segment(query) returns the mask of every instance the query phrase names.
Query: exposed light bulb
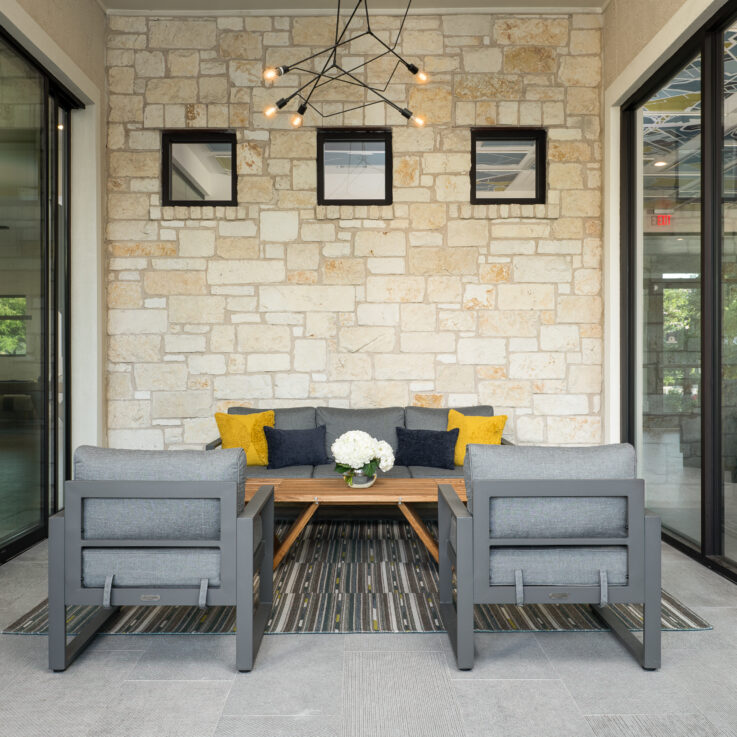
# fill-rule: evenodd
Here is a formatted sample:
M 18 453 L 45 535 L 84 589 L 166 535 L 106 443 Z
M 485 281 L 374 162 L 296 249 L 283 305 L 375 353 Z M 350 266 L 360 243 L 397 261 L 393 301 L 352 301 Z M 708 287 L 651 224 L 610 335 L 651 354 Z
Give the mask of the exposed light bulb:
M 276 114 L 278 110 L 277 106 L 272 104 L 266 107 L 263 111 L 264 116 L 268 118 L 272 118 Z
M 60 122 L 57 126 L 58 130 L 64 130 L 64 125 L 61 123 Z
M 298 128 L 302 126 L 303 122 L 303 117 L 300 113 L 296 113 L 290 118 L 290 123 L 294 128 Z
M 665 161 L 658 161 L 654 162 L 653 166 L 658 167 L 663 167 L 667 166 L 667 162 Z
M 410 119 L 411 122 L 417 127 L 424 127 L 424 126 L 426 122 L 424 118 L 413 114 Z
M 276 68 L 271 67 L 264 70 L 263 75 L 264 80 L 268 82 L 272 82 L 279 76 L 278 72 Z
M 421 70 L 417 74 L 417 79 L 420 84 L 423 84 L 429 81 L 429 77 L 426 72 Z

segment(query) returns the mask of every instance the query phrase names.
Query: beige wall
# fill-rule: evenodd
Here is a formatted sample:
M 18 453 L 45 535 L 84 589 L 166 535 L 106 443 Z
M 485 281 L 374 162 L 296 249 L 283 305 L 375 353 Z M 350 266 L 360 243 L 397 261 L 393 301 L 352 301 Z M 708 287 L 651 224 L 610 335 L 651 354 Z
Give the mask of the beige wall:
M 265 407 L 313 404 L 356 407 L 414 403 L 434 406 L 491 403 L 511 417 L 506 434 L 522 442 L 593 443 L 600 441 L 602 327 L 601 278 L 601 15 L 523 17 L 429 15 L 409 18 L 399 48 L 433 76 L 430 85 L 421 88 L 401 69 L 388 91 L 391 98 L 427 115 L 429 126 L 419 131 L 381 104 L 331 119 L 334 125 L 392 125 L 394 157 L 394 205 L 387 207 L 316 207 L 315 189 L 315 117 L 307 116 L 303 131 L 289 130 L 286 114 L 268 122 L 260 111 L 295 83 L 289 75 L 272 91 L 261 82 L 262 66 L 293 61 L 310 53 L 310 44 L 329 44 L 333 32 L 330 18 L 245 17 L 191 18 L 111 17 L 107 50 L 109 97 L 108 165 L 109 441 L 113 447 L 199 447 L 216 433 L 212 412 L 237 403 Z M 549 137 L 547 205 L 475 206 L 469 205 L 470 126 L 495 124 L 545 126 Z M 210 126 L 238 131 L 239 207 L 160 207 L 160 129 Z M 347 88 L 335 86 L 321 96 L 331 110 L 342 110 Z M 373 26 L 389 40 L 401 19 L 377 16 Z M 355 59 L 372 51 L 357 41 L 347 52 Z
M 96 0 L 18 0 L 18 4 L 29 14 L 90 78 L 100 89 L 104 89 L 104 57 L 105 15 Z
M 686 0 L 610 0 L 604 12 L 603 41 L 604 64 L 603 75 L 603 84 L 605 90 L 635 57 L 660 30 L 679 8 L 685 4 Z

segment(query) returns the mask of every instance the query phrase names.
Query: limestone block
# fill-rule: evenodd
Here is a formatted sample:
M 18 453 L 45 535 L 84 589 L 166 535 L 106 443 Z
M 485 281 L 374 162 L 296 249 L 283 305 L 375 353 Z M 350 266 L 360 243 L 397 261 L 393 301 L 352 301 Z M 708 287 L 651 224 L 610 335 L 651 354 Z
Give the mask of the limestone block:
M 542 350 L 551 351 L 578 351 L 580 347 L 579 327 L 574 325 L 543 325 L 540 330 L 540 346 Z
M 467 284 L 464 289 L 464 293 L 462 306 L 464 310 L 480 310 L 493 309 L 495 305 L 495 287 L 488 285 Z
M 493 33 L 495 41 L 500 44 L 547 46 L 565 46 L 568 40 L 568 20 L 563 18 L 527 18 L 520 16 L 513 18 L 502 19 L 495 21 Z
M 443 392 L 458 392 L 462 393 L 473 392 L 475 384 L 475 376 L 474 367 L 470 365 L 447 365 L 439 364 L 436 369 L 436 375 L 435 386 L 438 391 Z
M 137 283 L 115 282 L 109 284 L 107 288 L 107 303 L 109 308 L 139 308 L 143 306 L 140 285 Z
M 460 338 L 458 342 L 457 355 L 459 364 L 500 364 L 505 362 L 506 358 L 506 344 L 505 340 L 496 338 Z
M 502 64 L 502 54 L 500 49 L 493 47 L 462 49 L 464 71 L 472 73 L 485 73 L 500 72 Z
M 238 350 L 242 352 L 257 352 L 261 353 L 286 352 L 291 351 L 291 329 L 287 326 L 255 324 L 251 325 L 239 325 L 237 329 L 238 341 Z
M 406 381 L 356 381 L 351 385 L 350 406 L 357 408 L 366 407 L 364 408 L 396 406 L 406 406 L 409 401 L 409 391 Z
M 427 153 L 422 155 L 422 170 L 424 174 L 430 174 L 460 172 L 468 172 L 470 168 L 470 157 L 468 153 Z
M 577 394 L 536 394 L 533 400 L 533 411 L 539 415 L 584 415 L 589 413 L 589 404 L 588 399 L 585 395 Z
M 554 48 L 542 46 L 515 46 L 504 49 L 504 55 L 503 68 L 505 73 L 544 74 L 554 72 L 556 68 L 556 56 Z
M 434 356 L 428 353 L 422 353 L 411 355 L 404 354 L 379 354 L 374 357 L 374 363 L 375 379 L 380 380 L 399 380 L 414 381 L 426 379 L 435 379 Z
M 109 401 L 107 405 L 108 416 L 108 428 L 113 429 L 140 428 L 144 428 L 149 426 L 151 422 L 151 405 L 149 401 Z
M 582 87 L 568 87 L 566 91 L 567 99 L 566 106 L 569 113 L 574 114 L 580 114 L 595 115 L 599 114 L 601 107 L 600 92 L 598 88 Z
M 287 257 L 287 268 L 291 270 L 313 270 L 318 269 L 320 254 L 318 245 L 290 244 L 287 248 L 286 259 Z
M 309 390 L 309 376 L 306 374 L 290 374 L 282 373 L 276 375 L 274 386 L 274 396 L 278 398 L 294 398 L 298 399 L 306 397 Z
M 566 377 L 566 367 L 565 354 L 560 352 L 538 352 L 534 353 L 511 353 L 509 360 L 509 378 L 514 379 L 561 379 Z
M 117 372 L 108 374 L 107 378 L 106 393 L 107 400 L 116 399 L 133 399 L 133 390 L 130 373 Z
M 401 324 L 402 330 L 409 331 L 435 331 L 437 328 L 437 310 L 436 305 L 432 304 L 416 303 L 406 303 L 401 305 Z
M 600 297 L 594 296 L 562 296 L 558 297 L 557 314 L 558 322 L 565 323 L 600 323 L 602 314 L 602 301 Z
M 244 32 L 226 32 L 221 34 L 219 48 L 220 56 L 226 59 L 234 58 L 237 59 L 260 59 L 262 52 L 262 43 L 260 34 L 246 31 Z
M 196 80 L 192 79 L 178 78 L 161 79 L 155 78 L 149 80 L 146 86 L 146 91 L 145 95 L 147 103 L 190 103 L 196 100 L 198 93 Z
M 159 429 L 133 429 L 131 430 L 110 430 L 108 434 L 108 447 L 113 448 L 118 448 L 148 450 L 160 450 L 164 449 L 163 431 Z
M 524 415 L 516 418 L 515 426 L 516 434 L 515 432 L 517 442 L 532 443 L 541 443 L 544 441 L 545 421 L 544 417 L 539 417 L 532 415 Z
M 551 284 L 501 284 L 497 287 L 498 293 L 498 307 L 502 310 L 550 310 L 555 308 L 555 287 Z
M 447 206 L 441 203 L 414 203 L 410 205 L 410 215 L 411 227 L 416 230 L 435 229 L 442 228 L 446 222 L 446 216 Z M 358 237 L 362 233 L 360 233 L 356 236 L 358 245 Z M 404 253 L 404 247 L 402 247 L 402 256 Z
M 452 275 L 473 274 L 477 273 L 478 251 L 476 247 L 457 247 L 450 250 L 443 248 L 411 248 L 409 256 L 410 273 L 427 275 L 444 274 Z
M 157 51 L 137 51 L 135 54 L 135 60 L 134 64 L 136 77 L 163 77 L 165 73 L 164 57 L 162 53 Z
M 338 354 L 330 354 L 328 361 L 328 376 L 331 381 L 360 381 L 370 379 L 372 374 L 371 363 L 371 358 L 368 354 L 352 353 L 342 353 Z
M 153 241 L 158 239 L 158 226 L 156 222 L 129 220 L 109 220 L 106 229 L 107 236 L 109 240 L 130 240 L 139 241 L 148 240 Z
M 444 49 L 443 42 L 443 35 L 440 31 L 434 30 L 404 30 L 401 37 L 403 52 L 407 55 L 432 54 L 442 54 Z
M 388 305 L 364 303 L 358 305 L 356 312 L 358 325 L 395 326 L 399 324 L 399 305 L 395 304 L 386 304 Z
M 509 100 L 518 101 L 522 96 L 522 86 L 520 77 L 513 75 L 504 75 L 492 73 L 477 74 L 456 74 L 454 78 L 454 97 L 456 101 Z
M 438 326 L 441 331 L 468 332 L 476 332 L 477 317 L 475 312 L 463 310 L 441 310 L 438 314 Z
M 561 82 L 568 86 L 597 87 L 601 81 L 601 56 L 564 56 L 561 61 L 559 76 Z
M 462 296 L 462 287 L 460 277 L 442 276 L 430 276 L 427 280 L 427 295 L 430 302 L 448 303 L 461 302 Z
M 290 370 L 291 362 L 289 353 L 249 353 L 247 357 L 247 370 L 252 373 L 286 371 Z
M 418 86 L 411 89 L 408 101 L 409 108 L 414 113 L 422 116 L 430 124 L 441 124 L 450 122 L 452 113 L 452 94 L 450 88 L 436 84 L 431 84 L 424 86 Z
M 214 398 L 219 399 L 235 399 L 241 401 L 273 397 L 273 390 L 272 377 L 267 374 L 245 374 L 247 375 L 223 376 L 216 377 L 214 381 Z
M 404 256 L 406 252 L 406 237 L 404 233 L 400 231 L 381 231 L 365 229 L 356 233 L 355 240 L 354 251 L 356 256 L 370 256 L 381 257 Z
M 549 186 L 558 189 L 582 189 L 584 186 L 583 173 L 583 168 L 580 164 L 568 163 L 551 163 L 548 170 L 548 174 Z
M 295 189 L 315 190 L 317 185 L 316 170 L 315 162 L 304 160 L 295 160 L 292 165 L 292 184 Z
M 562 192 L 562 209 L 561 211 L 564 216 L 577 217 L 588 217 L 592 218 L 599 217 L 601 213 L 601 192 L 597 190 L 570 190 Z
M 414 187 L 418 186 L 420 182 L 419 177 L 419 158 L 415 156 L 399 156 L 393 158 L 393 187 Z
M 313 241 L 323 242 L 335 240 L 335 226 L 331 223 L 309 222 L 304 222 L 301 228 L 301 240 L 308 242 Z
M 359 285 L 365 283 L 365 264 L 362 259 L 352 258 L 347 258 L 343 259 L 329 259 L 324 262 L 322 268 L 323 282 L 326 284 L 354 284 Z
M 235 86 L 240 87 L 254 87 L 259 86 L 262 82 L 263 65 L 258 61 L 231 60 L 228 65 L 230 82 Z
M 423 302 L 425 293 L 425 280 L 421 277 L 379 276 L 371 276 L 366 278 L 366 298 L 368 302 Z
M 109 154 L 109 175 L 115 177 L 159 177 L 160 158 L 158 153 L 113 152 Z
M 149 271 L 144 274 L 144 287 L 148 295 L 171 295 L 175 294 L 182 295 L 203 295 L 207 293 L 207 286 L 204 273 L 200 271 Z
M 194 390 L 190 389 L 186 391 L 171 391 L 153 392 L 152 418 L 186 418 L 207 416 L 212 414 L 212 393 L 208 390 Z
M 451 220 L 448 224 L 448 246 L 486 246 L 489 240 L 488 223 L 486 220 Z
M 499 310 L 479 312 L 479 334 L 485 336 L 524 337 L 535 337 L 538 331 L 539 319 L 538 313 L 531 310 Z
M 267 210 L 260 213 L 260 232 L 262 241 L 283 242 L 287 242 L 297 239 L 299 228 L 299 214 L 295 211 L 275 211 Z
M 200 418 L 186 419 L 182 422 L 184 443 L 204 445 L 218 436 L 218 431 L 216 423 L 213 416 Z
M 511 269 L 510 264 L 500 263 L 493 263 L 491 264 L 481 264 L 479 270 L 479 280 L 484 283 L 497 283 L 509 281 Z
M 143 121 L 143 98 L 139 95 L 121 95 L 111 94 L 109 97 L 109 115 L 108 120 L 111 122 L 123 122 L 134 123 Z
M 216 37 L 216 24 L 214 20 L 198 20 L 190 19 L 184 20 L 170 19 L 162 20 L 152 19 L 149 24 L 149 32 L 148 47 L 153 48 L 178 49 L 210 49 L 215 45 Z
M 390 327 L 375 327 L 363 326 L 361 327 L 344 327 L 340 329 L 340 345 L 341 351 L 350 353 L 369 352 L 373 353 L 380 352 L 390 352 L 396 349 L 396 337 L 395 330 Z
M 286 274 L 284 260 L 257 260 L 209 260 L 207 270 L 207 282 L 212 285 L 271 283 L 284 281 Z
M 108 67 L 108 87 L 109 93 L 124 95 L 134 93 L 134 70 L 130 67 Z
M 170 51 L 168 57 L 169 77 L 196 77 L 199 73 L 200 54 L 196 51 Z
M 601 392 L 602 376 L 602 368 L 598 365 L 572 365 L 569 369 L 568 386 L 570 391 L 575 392 L 598 394 Z M 569 414 L 576 414 L 572 410 Z
M 179 255 L 185 257 L 205 257 L 214 255 L 215 251 L 215 230 L 206 229 L 184 229 L 179 232 Z
M 260 309 L 265 312 L 275 311 L 308 312 L 353 312 L 355 308 L 355 288 L 351 286 L 304 286 L 291 285 L 287 286 L 265 286 L 259 288 Z M 372 279 L 385 279 L 391 277 L 369 277 L 368 282 Z M 369 301 L 384 301 L 379 298 Z
M 192 353 L 203 352 L 205 349 L 206 340 L 205 336 L 201 335 L 169 334 L 164 337 L 165 352 L 170 353 Z
M 555 417 L 547 420 L 547 430 L 549 438 L 554 438 L 556 444 L 570 443 L 575 444 L 601 444 L 601 418 L 596 416 L 583 417 L 579 416 L 573 417 Z
M 249 176 L 238 178 L 238 201 L 242 203 L 269 203 L 273 200 L 274 192 L 274 181 L 272 177 L 264 176 Z
M 108 335 L 133 334 L 148 334 L 165 333 L 167 329 L 167 310 L 155 309 L 116 309 L 108 311 Z
M 161 336 L 155 335 L 138 334 L 140 335 L 110 335 L 108 342 L 108 359 L 114 363 L 148 361 L 152 362 L 161 360 Z
M 261 174 L 263 170 L 263 147 L 255 142 L 248 141 L 237 145 L 237 172 L 242 175 L 255 174 Z
M 257 238 L 239 237 L 218 237 L 216 240 L 216 247 L 217 255 L 226 259 L 256 259 L 259 255 L 259 242 Z
M 375 274 L 402 274 L 406 272 L 406 260 L 403 258 L 396 257 L 394 258 L 367 258 L 366 265 L 370 273 Z
M 491 16 L 487 15 L 472 14 L 460 15 L 449 15 L 445 13 L 441 15 L 443 34 L 450 36 L 488 36 L 491 32 Z
M 307 130 L 293 131 L 295 130 L 281 131 L 273 130 L 270 134 L 270 148 L 269 157 L 273 159 L 279 158 L 290 159 L 310 159 L 314 160 L 316 156 L 316 135 L 314 130 Z
M 134 376 L 136 389 L 145 391 L 158 390 L 183 390 L 187 388 L 187 381 L 188 375 L 187 368 L 183 364 L 167 363 L 139 363 L 134 366 Z
M 579 269 L 574 272 L 574 290 L 576 294 L 583 295 L 595 295 L 599 293 L 601 288 L 601 273 L 600 269 Z
M 549 141 L 548 153 L 548 157 L 551 162 L 559 161 L 586 162 L 591 161 L 592 157 L 591 148 L 589 144 L 583 141 Z
M 470 195 L 470 181 L 468 176 L 452 175 L 447 175 L 443 174 L 436 177 L 435 192 L 437 200 L 444 202 L 468 202 Z
M 207 323 L 223 323 L 225 301 L 223 297 L 215 296 L 170 296 L 169 301 L 169 318 L 171 322 L 200 324 Z
M 329 18 L 318 16 L 314 17 L 295 17 L 292 21 L 292 39 L 294 45 L 315 46 L 326 47 L 334 44 L 335 26 L 335 21 L 334 17 Z
M 235 326 L 231 325 L 216 325 L 212 327 L 210 338 L 210 350 L 214 352 L 221 352 L 226 353 L 235 351 Z
M 531 383 L 527 381 L 480 381 L 478 387 L 480 402 L 497 407 L 530 407 L 532 403 L 532 392 Z
M 517 282 L 560 282 L 569 283 L 572 278 L 572 270 L 570 260 L 564 256 L 516 256 L 513 261 L 513 279 Z
M 456 337 L 454 333 L 450 332 L 438 332 L 434 333 L 424 332 L 402 332 L 400 340 L 400 350 L 404 353 L 452 353 L 455 351 Z
M 415 153 L 425 151 L 432 151 L 434 147 L 434 133 L 432 127 L 427 127 L 422 129 L 418 129 L 413 126 L 409 126 L 405 128 L 395 128 L 393 131 L 393 149 L 395 152 L 404 151 Z
M 325 371 L 327 364 L 327 344 L 325 340 L 296 339 L 294 346 L 294 367 L 295 371 Z

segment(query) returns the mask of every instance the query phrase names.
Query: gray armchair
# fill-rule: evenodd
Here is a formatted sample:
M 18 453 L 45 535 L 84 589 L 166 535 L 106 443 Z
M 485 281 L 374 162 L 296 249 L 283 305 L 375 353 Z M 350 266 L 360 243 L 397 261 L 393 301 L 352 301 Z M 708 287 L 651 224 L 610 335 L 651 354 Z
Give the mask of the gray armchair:
M 74 480 L 65 483 L 65 509 L 49 520 L 49 668 L 63 672 L 100 627 L 121 605 L 236 605 L 236 664 L 239 671 L 251 671 L 271 609 L 274 511 L 273 486 L 263 486 L 246 507 L 244 498 L 246 461 L 243 449 L 207 451 L 153 451 L 115 450 L 84 446 L 77 449 L 74 458 Z M 102 607 L 80 633 L 67 642 L 65 609 L 67 605 L 97 605 Z M 254 571 L 260 574 L 258 607 L 254 601 Z
M 632 446 L 626 444 L 578 448 L 567 448 L 469 445 L 464 469 L 468 503 L 464 505 L 449 485 L 439 485 L 439 587 L 440 611 L 455 653 L 459 669 L 472 669 L 474 657 L 473 630 L 473 604 L 478 603 L 501 604 L 584 603 L 596 606 L 599 613 L 648 671 L 660 668 L 661 612 L 660 518 L 644 513 L 644 481 L 636 479 L 635 453 Z M 618 603 L 644 604 L 644 628 L 642 642 L 630 632 L 607 605 Z M 456 571 L 456 594 L 454 602 L 452 571 Z

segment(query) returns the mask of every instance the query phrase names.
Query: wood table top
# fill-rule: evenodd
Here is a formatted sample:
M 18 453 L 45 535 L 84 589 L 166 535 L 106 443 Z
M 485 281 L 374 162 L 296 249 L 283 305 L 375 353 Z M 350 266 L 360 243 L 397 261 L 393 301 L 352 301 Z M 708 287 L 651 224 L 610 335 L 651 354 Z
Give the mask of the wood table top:
M 262 485 L 273 485 L 275 502 L 314 502 L 334 504 L 358 504 L 367 505 L 427 502 L 437 502 L 438 494 L 437 485 L 441 483 L 451 485 L 463 502 L 467 500 L 464 481 L 460 478 L 444 478 L 440 475 L 436 478 L 378 478 L 372 487 L 365 489 L 354 489 L 348 486 L 342 478 L 289 478 L 247 478 L 245 490 L 245 498 L 248 502 Z

